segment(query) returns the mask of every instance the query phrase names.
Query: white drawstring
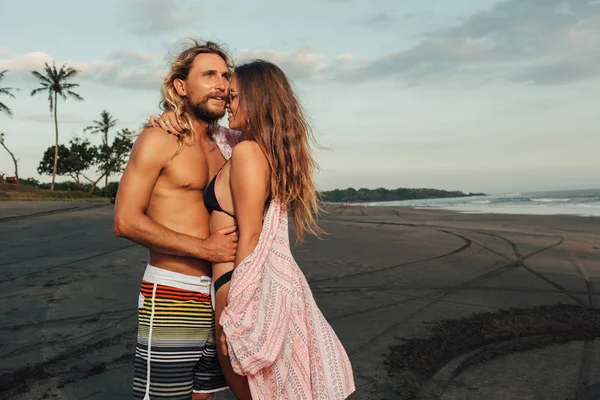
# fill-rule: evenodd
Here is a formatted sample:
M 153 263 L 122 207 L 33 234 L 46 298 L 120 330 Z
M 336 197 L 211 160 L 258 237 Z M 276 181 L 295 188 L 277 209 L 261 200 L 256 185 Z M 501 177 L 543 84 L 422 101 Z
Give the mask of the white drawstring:
M 157 285 L 155 282 L 153 286 L 153 291 L 151 301 L 152 306 L 151 309 L 150 323 L 148 340 L 147 361 L 147 375 L 146 392 L 143 400 L 151 400 L 149 395 L 150 389 L 150 375 L 151 353 L 151 343 L 153 324 L 153 320 L 155 312 L 155 300 Z

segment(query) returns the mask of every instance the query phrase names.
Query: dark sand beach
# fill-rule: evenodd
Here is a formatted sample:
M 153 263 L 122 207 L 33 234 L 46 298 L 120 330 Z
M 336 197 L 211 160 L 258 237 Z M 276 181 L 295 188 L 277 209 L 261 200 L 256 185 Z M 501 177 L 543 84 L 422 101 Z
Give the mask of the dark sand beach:
M 293 251 L 306 275 L 319 305 L 347 349 L 354 367 L 357 389 L 352 399 L 553 399 L 600 400 L 600 218 L 482 214 L 472 215 L 394 207 L 329 206 L 320 224 L 330 234 L 323 240 L 311 239 Z M 147 258 L 145 249 L 112 235 L 113 205 L 0 202 L 0 399 L 130 399 L 135 342 L 138 288 Z M 217 399 L 232 399 L 227 393 Z

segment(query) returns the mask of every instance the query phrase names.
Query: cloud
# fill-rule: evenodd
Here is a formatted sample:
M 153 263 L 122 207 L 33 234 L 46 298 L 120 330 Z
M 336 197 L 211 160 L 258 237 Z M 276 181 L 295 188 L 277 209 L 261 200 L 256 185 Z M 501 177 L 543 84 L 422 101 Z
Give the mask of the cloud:
M 137 89 L 147 89 L 158 90 L 163 80 L 166 70 L 155 64 L 157 57 L 151 54 L 135 50 L 112 52 L 106 57 L 113 63 L 107 68 L 92 69 L 90 73 L 96 81 L 112 86 Z
M 320 53 L 310 44 L 306 44 L 294 51 L 262 50 L 242 50 L 236 58 L 236 64 L 240 64 L 257 59 L 263 59 L 277 64 L 292 80 L 322 82 L 333 81 L 337 75 L 346 70 L 359 67 L 365 64 L 372 59 L 369 58 L 347 53 L 338 54 L 333 56 Z
M 408 12 L 401 15 L 401 18 L 406 20 L 417 19 L 432 19 L 435 15 L 436 14 L 432 11 L 423 11 L 419 12 Z
M 149 68 L 144 68 L 116 73 L 114 71 L 110 71 L 110 73 L 101 74 L 97 80 L 108 85 L 125 88 L 140 89 L 159 90 L 166 72 L 158 67 L 153 67 Z
M 192 3 L 186 4 L 186 2 L 179 0 L 136 0 L 133 5 L 132 10 L 133 16 L 127 19 L 132 32 L 141 35 L 157 35 L 175 32 L 179 30 L 196 24 L 202 20 L 207 12 L 202 7 Z
M 546 0 L 510 0 L 496 4 L 491 10 L 477 13 L 458 26 L 429 34 L 421 42 L 410 48 L 382 56 L 366 66 L 342 73 L 336 78 L 343 81 L 362 79 L 394 78 L 410 85 L 421 85 L 447 83 L 471 84 L 500 80 L 541 84 L 562 84 L 600 76 L 600 54 L 598 50 L 600 43 L 600 3 L 587 0 Z
M 120 63 L 115 61 L 76 62 L 67 60 L 62 61 L 55 60 L 48 54 L 43 52 L 31 52 L 29 53 L 16 55 L 12 58 L 0 59 L 0 69 L 7 69 L 22 76 L 24 75 L 29 76 L 30 71 L 43 69 L 46 63 L 51 65 L 54 61 L 59 69 L 61 65 L 66 64 L 78 70 L 83 74 L 92 72 L 105 70 L 116 67 Z
M 81 78 L 86 78 L 105 85 L 123 88 L 157 90 L 159 89 L 166 71 L 161 67 L 152 64 L 148 65 L 148 61 L 144 60 L 138 63 L 133 63 L 130 59 L 82 64 L 74 64 L 74 67 L 78 67 L 82 71 Z
M 519 73 L 512 76 L 513 81 L 539 84 L 556 84 L 569 83 L 575 81 L 581 80 L 599 75 L 597 65 L 589 63 L 581 63 L 565 61 L 552 64 L 544 64 L 537 66 L 532 66 Z
M 25 54 L 19 55 L 6 59 L 0 59 L 0 70 L 8 69 L 13 72 L 25 72 L 29 73 L 31 70 L 43 68 L 45 62 L 52 63 L 52 57 L 43 52 L 32 52 Z
M 80 78 L 89 80 L 112 86 L 128 88 L 157 90 L 162 82 L 162 78 L 166 70 L 155 63 L 156 58 L 150 54 L 135 50 L 124 50 L 111 53 L 103 60 L 86 62 L 67 60 L 54 60 L 49 54 L 42 52 L 35 52 L 13 56 L 12 58 L 0 59 L 0 70 L 8 69 L 21 79 L 34 80 L 29 71 L 43 69 L 45 63 L 52 64 L 53 60 L 59 68 L 64 63 L 80 72 L 75 81 Z
M 129 65 L 137 65 L 153 61 L 156 57 L 151 54 L 136 50 L 121 50 L 108 54 L 107 59 L 117 61 Z
M 362 20 L 360 24 L 366 27 L 376 29 L 385 29 L 391 27 L 394 22 L 395 22 L 395 18 L 387 12 L 382 11 L 367 18 Z
M 287 52 L 272 50 L 245 50 L 241 51 L 236 64 L 257 59 L 263 59 L 275 63 L 292 78 L 302 80 L 313 79 L 317 79 L 325 73 L 327 56 L 317 53 L 315 49 L 310 45 L 306 45 L 295 51 Z

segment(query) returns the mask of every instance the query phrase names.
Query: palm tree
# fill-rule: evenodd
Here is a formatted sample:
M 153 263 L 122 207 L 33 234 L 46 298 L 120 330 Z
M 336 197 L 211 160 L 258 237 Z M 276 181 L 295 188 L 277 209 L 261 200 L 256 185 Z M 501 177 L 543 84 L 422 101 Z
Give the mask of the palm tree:
M 71 90 L 80 85 L 68 82 L 68 78 L 72 78 L 80 72 L 64 64 L 58 71 L 54 63 L 52 67 L 45 63 L 45 67 L 43 73 L 36 71 L 31 71 L 34 77 L 38 78 L 41 87 L 32 91 L 31 96 L 41 92 L 47 92 L 50 105 L 50 112 L 54 114 L 55 128 L 55 151 L 53 172 L 51 188 L 50 190 L 54 190 L 55 179 L 57 170 L 58 152 L 58 133 L 57 110 L 57 101 L 59 96 L 66 100 L 68 95 L 78 100 L 84 100 L 80 95 Z
M 89 126 L 84 129 L 84 131 L 89 131 L 94 134 L 96 133 L 100 133 L 104 136 L 102 136 L 103 145 L 108 147 L 108 133 L 110 129 L 115 127 L 117 121 L 105 109 L 101 113 L 101 121 L 95 120 L 93 121 L 94 125 Z M 108 172 L 105 176 L 105 196 L 107 196 L 108 184 L 108 179 L 109 175 Z
M 15 176 L 16 184 L 19 184 L 18 167 L 18 161 L 15 157 L 14 155 L 5 144 L 5 135 L 4 133 L 0 133 L 0 145 L 8 152 L 12 159 L 14 164 L 15 170 Z
M 10 92 L 17 89 L 8 87 L 4 88 L 0 87 L 0 94 L 5 95 L 7 95 L 13 98 L 15 98 L 15 96 Z M 5 113 L 9 116 L 12 117 L 13 114 L 11 109 L 7 106 L 1 102 L 0 103 L 0 111 Z M 0 81 L 2 81 L 7 70 L 5 70 L 0 72 Z
M 105 109 L 101 113 L 101 121 L 94 120 L 94 125 L 86 127 L 83 131 L 89 131 L 94 134 L 99 133 L 103 134 L 102 139 L 104 145 L 108 145 L 108 133 L 110 129 L 115 127 L 117 120 L 113 119 L 113 117 Z

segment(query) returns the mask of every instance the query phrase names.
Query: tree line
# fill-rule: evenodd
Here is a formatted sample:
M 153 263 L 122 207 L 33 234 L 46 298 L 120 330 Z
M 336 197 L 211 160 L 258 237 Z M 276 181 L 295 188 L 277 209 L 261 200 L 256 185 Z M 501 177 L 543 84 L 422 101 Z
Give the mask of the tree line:
M 108 197 L 108 177 L 124 171 L 133 142 L 130 130 L 122 129 L 117 135 L 111 144 L 104 144 L 94 147 L 88 140 L 77 137 L 70 140 L 68 146 L 62 144 L 58 145 L 58 163 L 54 163 L 55 148 L 51 146 L 45 151 L 37 169 L 38 173 L 42 175 L 50 175 L 67 176 L 72 178 L 74 184 L 73 188 L 87 189 L 89 193 L 94 193 L 96 186 L 101 179 L 105 178 L 104 191 L 104 196 Z M 94 181 L 85 174 L 93 167 L 99 176 Z M 89 182 L 87 186 L 84 181 Z
M 353 188 L 337 189 L 329 191 L 324 191 L 320 192 L 322 201 L 327 202 L 372 202 L 395 201 L 435 198 L 465 197 L 470 196 L 481 196 L 485 193 L 465 193 L 461 191 L 451 191 L 423 188 L 414 189 L 408 188 L 400 188 L 392 190 L 383 188 L 371 189 L 362 188 L 357 190 Z
M 45 63 L 44 70 L 30 72 L 37 79 L 39 86 L 30 93 L 30 95 L 47 94 L 50 112 L 54 120 L 54 145 L 48 148 L 43 154 L 37 170 L 39 174 L 53 176 L 49 189 L 55 191 L 56 183 L 56 176 L 67 176 L 73 179 L 72 185 L 66 185 L 70 188 L 86 189 L 91 193 L 95 193 L 97 184 L 104 178 L 104 195 L 109 196 L 109 178 L 122 172 L 127 162 L 128 155 L 133 145 L 132 133 L 128 130 L 123 129 L 119 131 L 113 141 L 109 143 L 109 132 L 116 127 L 117 122 L 109 112 L 105 110 L 101 111 L 100 119 L 95 121 L 83 131 L 95 134 L 101 134 L 102 144 L 94 147 L 87 138 L 77 137 L 69 141 L 68 145 L 59 144 L 58 107 L 58 98 L 65 100 L 71 98 L 82 102 L 82 97 L 74 91 L 79 85 L 71 81 L 80 72 L 65 64 L 58 68 L 54 64 Z M 18 161 L 12 151 L 7 147 L 4 133 L 0 133 L 0 145 L 8 152 L 12 159 L 15 167 L 16 183 L 19 183 L 18 168 Z M 15 98 L 14 92 L 20 89 L 9 87 L 0 87 L 0 94 Z M 14 112 L 5 104 L 0 101 L 0 111 L 12 118 Z M 31 178 L 20 182 L 41 187 L 46 186 Z M 94 180 L 86 175 L 91 168 L 100 176 Z M 0 71 L 0 84 L 8 71 Z

